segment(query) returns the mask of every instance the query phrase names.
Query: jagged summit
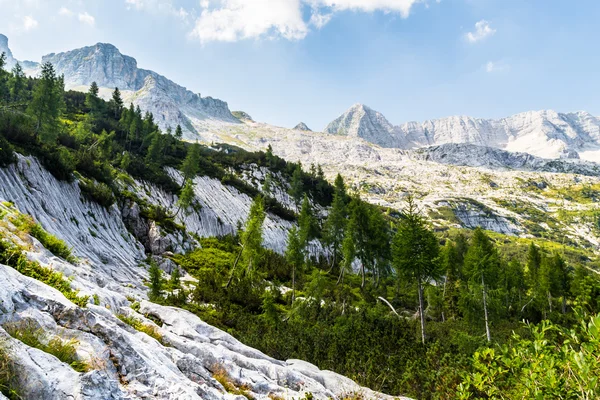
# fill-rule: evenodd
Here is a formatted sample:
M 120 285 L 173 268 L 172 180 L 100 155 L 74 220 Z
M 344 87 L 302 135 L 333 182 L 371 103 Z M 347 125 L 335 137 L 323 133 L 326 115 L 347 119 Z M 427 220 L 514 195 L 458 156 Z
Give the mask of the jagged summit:
M 357 103 L 349 109 L 325 128 L 325 132 L 338 135 L 361 138 L 384 147 L 401 147 L 402 143 L 398 141 L 398 136 L 394 134 L 394 126 L 380 113 L 365 105 Z
M 463 143 L 498 148 L 515 152 L 524 152 L 546 158 L 579 158 L 579 152 L 600 151 L 600 119 L 586 112 L 560 113 L 553 110 L 530 111 L 499 119 L 483 119 L 464 116 L 456 116 L 419 122 L 407 122 L 397 126 L 392 125 L 382 114 L 362 104 L 356 104 L 326 127 L 326 132 L 330 133 L 362 138 L 370 142 L 386 147 L 393 147 L 407 149 L 450 143 Z
M 301 122 L 292 129 L 297 130 L 311 132 L 313 131 L 303 122 Z
M 126 103 L 131 102 L 142 109 L 153 113 L 157 122 L 162 129 L 181 125 L 187 139 L 198 139 L 199 133 L 224 124 L 235 124 L 239 122 L 231 113 L 226 102 L 210 97 L 203 97 L 153 71 L 139 68 L 135 58 L 122 54 L 115 45 L 108 43 L 96 43 L 98 44 L 60 53 L 52 53 L 43 57 L 42 62 L 51 62 L 55 67 L 58 74 L 65 75 L 65 88 L 85 91 L 93 81 L 100 87 L 100 95 L 107 99 L 115 87 L 119 88 Z

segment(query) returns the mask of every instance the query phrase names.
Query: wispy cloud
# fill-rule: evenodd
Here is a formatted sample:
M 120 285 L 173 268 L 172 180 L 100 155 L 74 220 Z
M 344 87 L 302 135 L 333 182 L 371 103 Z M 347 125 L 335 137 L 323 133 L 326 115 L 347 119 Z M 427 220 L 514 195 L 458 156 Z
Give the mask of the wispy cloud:
M 125 3 L 131 8 L 139 10 L 143 10 L 149 12 L 166 14 L 177 17 L 185 21 L 190 16 L 190 12 L 182 7 L 176 7 L 171 0 L 125 0 Z M 210 4 L 208 0 L 200 0 L 200 7 L 206 7 Z
M 485 70 L 487 73 L 506 72 L 510 70 L 510 66 L 507 64 L 503 62 L 497 62 L 489 61 L 489 62 L 485 64 Z
M 470 43 L 474 43 L 479 42 L 495 34 L 496 30 L 491 27 L 489 22 L 485 20 L 481 20 L 475 24 L 475 32 L 469 32 L 466 34 L 466 38 Z
M 94 26 L 95 24 L 95 17 L 91 15 L 87 12 L 82 12 L 84 13 L 79 13 L 78 16 L 79 21 L 90 26 Z
M 380 11 L 399 14 L 402 18 L 407 18 L 416 3 L 427 3 L 428 0 L 253 0 L 200 0 L 202 10 L 196 21 L 190 36 L 203 42 L 218 41 L 234 41 L 264 37 L 282 37 L 289 40 L 296 40 L 303 39 L 309 32 L 311 26 L 319 30 L 328 23 L 336 12 L 348 10 L 359 12 L 369 12 Z M 125 0 L 131 3 L 137 3 L 158 0 Z M 303 11 L 307 6 L 310 10 L 308 20 Z
M 23 17 L 23 28 L 25 31 L 29 31 L 34 29 L 38 27 L 39 24 L 38 21 L 28 14 L 27 16 Z
M 71 17 L 75 14 L 71 10 L 65 7 L 61 7 L 58 13 L 59 15 L 67 17 Z

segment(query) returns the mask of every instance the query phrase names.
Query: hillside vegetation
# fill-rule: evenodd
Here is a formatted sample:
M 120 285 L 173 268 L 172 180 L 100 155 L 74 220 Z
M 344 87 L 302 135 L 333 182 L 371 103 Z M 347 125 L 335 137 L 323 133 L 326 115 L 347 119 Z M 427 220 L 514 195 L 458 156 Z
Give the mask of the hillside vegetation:
M 249 215 L 236 234 L 217 238 L 193 238 L 194 245 L 191 251 L 168 256 L 196 280 L 184 282 L 177 267 L 169 277 L 150 261 L 149 298 L 156 303 L 184 308 L 276 359 L 300 358 L 347 376 L 377 391 L 420 398 L 521 398 L 592 398 L 600 395 L 598 320 L 591 317 L 600 311 L 600 284 L 595 253 L 543 238 L 528 240 L 477 230 L 446 229 L 436 233 L 410 196 L 403 210 L 385 209 L 366 203 L 348 191 L 340 174 L 332 185 L 325 180 L 319 166 L 307 169 L 273 155 L 271 150 L 253 153 L 226 145 L 205 146 L 181 141 L 181 127 L 162 133 L 150 113 L 124 105 L 116 88 L 111 101 L 100 100 L 96 84 L 86 93 L 64 92 L 64 85 L 51 64 L 43 64 L 40 79 L 26 78 L 17 66 L 10 74 L 0 69 L 0 162 L 4 167 L 16 161 L 15 153 L 34 155 L 58 180 L 77 181 L 86 198 L 108 208 L 125 200 L 138 202 L 146 218 L 155 221 L 168 232 L 187 232 L 178 215 L 196 212 L 193 190 L 195 176 L 209 176 L 254 198 Z M 133 179 L 151 182 L 179 198 L 176 214 L 149 204 L 119 183 Z M 263 248 L 263 225 L 268 212 L 295 224 L 289 231 L 285 255 Z M 66 244 L 48 237 L 40 226 L 23 216 L 23 229 L 35 233 L 67 261 L 75 262 Z M 0 261 L 19 270 L 26 258 L 10 245 L 1 245 Z M 266 168 L 270 172 L 254 185 L 243 177 L 243 167 L 250 165 Z M 292 204 L 276 200 L 273 185 L 284 185 Z M 119 318 L 136 329 L 148 329 L 136 320 L 123 315 Z M 0 381 L 0 391 L 13 397 L 16 389 Z M 180 171 L 184 181 L 177 183 L 168 172 L 169 167 Z M 597 197 L 578 192 L 571 194 L 596 203 Z M 534 216 L 542 222 L 544 214 Z

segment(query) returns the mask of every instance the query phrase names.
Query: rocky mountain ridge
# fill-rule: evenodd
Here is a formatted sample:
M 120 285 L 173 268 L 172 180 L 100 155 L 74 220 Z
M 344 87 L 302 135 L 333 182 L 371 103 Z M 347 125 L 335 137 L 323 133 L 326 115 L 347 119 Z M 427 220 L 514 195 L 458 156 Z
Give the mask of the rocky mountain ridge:
M 586 112 L 559 113 L 552 110 L 530 111 L 495 120 L 458 116 L 418 122 L 409 122 L 394 126 L 380 113 L 362 104 L 356 104 L 324 128 L 326 133 L 360 138 L 383 147 L 410 149 L 441 145 L 449 143 L 468 144 L 497 148 L 514 152 L 522 152 L 545 158 L 586 158 L 597 161 L 600 152 L 600 119 Z

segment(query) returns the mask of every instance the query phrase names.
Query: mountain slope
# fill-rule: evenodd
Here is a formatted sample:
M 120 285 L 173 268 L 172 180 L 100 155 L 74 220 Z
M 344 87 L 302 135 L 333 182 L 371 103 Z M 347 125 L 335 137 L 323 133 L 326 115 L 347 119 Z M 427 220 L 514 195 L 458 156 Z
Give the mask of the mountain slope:
M 130 102 L 146 111 L 153 113 L 159 126 L 164 130 L 168 127 L 174 129 L 177 124 L 181 125 L 186 138 L 197 138 L 198 133 L 222 124 L 235 124 L 239 122 L 231 113 L 226 102 L 194 93 L 166 78 L 152 71 L 138 68 L 137 62 L 134 58 L 121 54 L 117 48 L 110 44 L 98 43 L 98 44 L 62 53 L 45 55 L 41 62 L 50 62 L 55 66 L 57 73 L 65 75 L 65 85 L 67 89 L 85 90 L 95 81 L 101 89 L 101 96 L 108 98 L 115 87 L 119 88 L 126 103 Z
M 463 116 L 457 116 L 421 122 L 408 122 L 394 127 L 381 114 L 361 104 L 353 106 L 346 112 L 327 126 L 324 132 L 362 138 L 381 146 L 407 149 L 452 143 L 462 143 L 499 148 L 510 151 L 523 152 L 546 158 L 579 158 L 579 152 L 583 152 L 586 158 L 597 160 L 600 148 L 600 119 L 586 112 L 569 113 L 563 114 L 551 110 L 531 111 L 496 120 L 475 118 Z

